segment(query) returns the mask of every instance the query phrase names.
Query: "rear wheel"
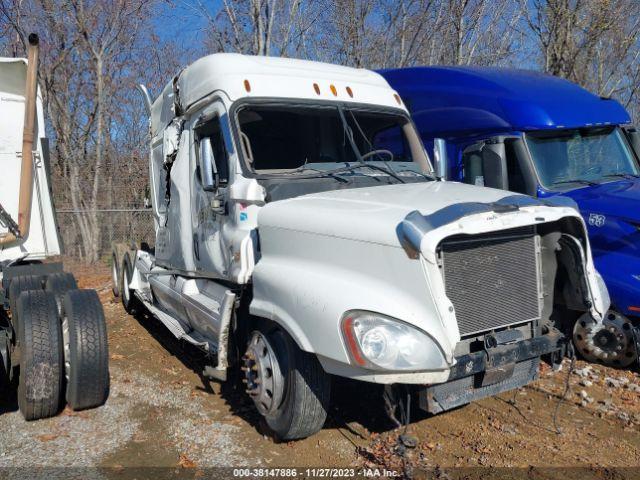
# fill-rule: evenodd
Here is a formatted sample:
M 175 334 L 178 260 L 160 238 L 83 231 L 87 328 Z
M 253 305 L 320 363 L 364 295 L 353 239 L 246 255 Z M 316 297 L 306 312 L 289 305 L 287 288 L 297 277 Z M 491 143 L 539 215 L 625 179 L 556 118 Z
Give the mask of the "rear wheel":
M 73 290 L 67 292 L 63 299 L 63 309 L 62 326 L 64 346 L 66 389 L 66 398 L 69 405 L 73 410 L 77 410 L 95 407 L 103 404 L 107 399 L 109 387 L 108 352 L 106 325 L 102 306 L 95 290 Z
M 9 300 L 12 317 L 11 322 L 16 335 L 19 329 L 19 319 L 20 315 L 17 306 L 18 300 L 22 292 L 33 290 L 42 290 L 42 277 L 37 275 L 25 275 L 23 276 L 14 277 L 11 281 L 9 288 Z
M 63 298 L 67 291 L 78 289 L 77 284 L 73 274 L 66 272 L 52 274 L 47 276 L 45 283 L 45 290 L 54 294 L 59 314 L 62 315 L 62 306 Z
M 120 273 L 120 269 L 117 261 L 117 257 L 115 253 L 113 253 L 112 258 L 112 265 L 111 269 L 112 277 L 112 291 L 114 296 L 117 297 L 120 295 L 121 288 L 120 281 L 121 277 Z
M 130 281 L 133 275 L 133 267 L 130 258 L 129 253 L 125 253 L 123 260 L 121 271 L 121 300 L 125 310 L 130 314 L 133 315 L 140 312 L 142 306 L 140 300 L 135 296 L 134 291 L 129 288 Z
M 20 349 L 20 371 L 18 389 L 18 402 L 19 408 L 26 420 L 34 420 L 55 415 L 60 408 L 63 370 L 63 358 L 62 337 L 57 308 L 54 295 L 49 292 L 32 290 L 21 293 L 17 301 L 16 310 L 20 319 L 18 334 Z
M 283 440 L 291 440 L 305 438 L 319 431 L 323 426 L 326 419 L 330 395 L 330 377 L 324 371 L 315 356 L 302 351 L 286 333 L 278 329 L 274 329 L 267 332 L 259 331 L 252 332 L 243 361 L 244 381 L 247 385 L 247 391 L 257 408 L 277 437 Z

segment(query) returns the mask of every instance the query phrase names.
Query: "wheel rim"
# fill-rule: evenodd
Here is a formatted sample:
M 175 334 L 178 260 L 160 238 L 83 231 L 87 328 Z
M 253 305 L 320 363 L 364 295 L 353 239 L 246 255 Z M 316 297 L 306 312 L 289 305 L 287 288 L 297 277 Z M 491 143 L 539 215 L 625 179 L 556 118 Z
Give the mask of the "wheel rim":
M 114 256 L 112 263 L 112 281 L 115 289 L 119 288 L 118 287 L 118 275 L 116 261 Z
M 278 360 L 272 345 L 266 336 L 259 332 L 253 332 L 245 354 L 242 358 L 242 370 L 244 374 L 243 382 L 247 384 L 247 392 L 262 415 L 269 415 L 275 413 L 281 405 L 285 392 L 285 383 Z
M 66 316 L 63 316 L 61 324 L 62 329 L 63 345 L 64 366 L 65 374 L 65 378 L 68 385 L 70 378 L 71 361 L 70 363 L 70 346 L 69 325 L 68 320 Z
M 617 312 L 609 310 L 600 325 L 596 323 L 589 314 L 585 314 L 577 321 L 574 327 L 573 339 L 577 349 L 586 360 L 616 367 L 627 367 L 636 360 L 636 354 L 633 333 L 633 326 L 627 318 Z
M 128 304 L 130 300 L 129 281 L 128 273 L 126 269 L 125 268 L 124 275 L 124 284 L 122 290 L 122 294 L 125 301 Z

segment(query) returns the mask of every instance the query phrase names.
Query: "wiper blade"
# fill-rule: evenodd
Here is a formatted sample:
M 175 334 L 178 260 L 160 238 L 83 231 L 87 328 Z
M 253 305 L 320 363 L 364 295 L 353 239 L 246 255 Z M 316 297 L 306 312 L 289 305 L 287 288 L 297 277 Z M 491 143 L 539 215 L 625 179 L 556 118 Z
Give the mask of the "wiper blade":
M 351 172 L 357 169 L 364 168 L 368 168 L 379 171 L 383 172 L 397 180 L 401 183 L 406 183 L 403 179 L 399 177 L 396 173 L 386 168 L 376 165 L 367 163 L 363 161 L 353 164 L 349 164 L 343 167 L 331 170 L 328 172 L 334 173 Z
M 434 176 L 420 172 L 410 169 L 404 169 L 400 170 L 394 170 L 395 173 L 411 173 L 418 176 L 421 176 L 429 180 L 434 181 L 437 179 Z
M 622 178 L 629 179 L 640 178 L 640 175 L 628 173 L 610 173 L 612 174 L 607 174 L 602 176 L 602 178 Z
M 328 177 L 333 178 L 341 182 L 346 183 L 352 182 L 348 179 L 338 175 L 332 170 L 324 170 L 318 169 L 311 167 L 304 166 L 304 165 L 288 172 L 284 173 L 286 175 L 294 175 L 300 178 L 315 178 Z M 305 174 L 306 171 L 315 172 L 315 174 Z M 302 175 L 298 174 L 302 173 Z
M 598 185 L 598 183 L 584 179 L 574 179 L 570 180 L 565 180 L 551 183 L 554 185 L 569 184 L 573 183 L 586 185 L 590 186 L 594 186 Z

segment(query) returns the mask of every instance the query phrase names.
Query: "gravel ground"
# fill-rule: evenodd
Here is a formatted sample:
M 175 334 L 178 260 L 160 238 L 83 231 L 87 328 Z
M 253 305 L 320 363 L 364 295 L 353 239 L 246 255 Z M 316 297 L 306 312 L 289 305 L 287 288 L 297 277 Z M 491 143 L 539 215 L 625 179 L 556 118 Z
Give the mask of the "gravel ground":
M 193 462 L 203 466 L 227 467 L 245 465 L 249 460 L 235 437 L 240 427 L 214 421 L 203 404 L 201 397 L 192 395 L 192 389 L 186 385 L 173 385 L 167 388 L 155 380 L 140 373 L 123 373 L 120 368 L 112 368 L 112 386 L 109 399 L 103 407 L 83 412 L 76 412 L 66 409 L 57 417 L 34 422 L 25 422 L 18 411 L 9 412 L 2 416 L 3 433 L 0 437 L 0 467 L 58 467 L 62 466 L 85 467 L 100 465 L 130 443 L 153 442 L 155 432 L 161 437 L 160 443 L 169 443 L 179 452 L 189 452 L 188 460 L 183 455 L 183 462 Z
M 81 287 L 97 288 L 105 309 L 109 338 L 111 382 L 111 394 L 105 406 L 82 412 L 63 411 L 55 418 L 26 423 L 18 412 L 14 396 L 0 401 L 0 479 L 25 477 L 25 471 L 7 469 L 30 466 L 27 477 L 34 477 L 33 467 L 54 467 L 61 477 L 157 478 L 163 474 L 171 478 L 186 472 L 193 477 L 219 478 L 208 467 L 324 467 L 391 468 L 399 472 L 418 472 L 428 470 L 438 478 L 445 469 L 452 478 L 481 478 L 502 472 L 508 478 L 518 471 L 522 478 L 549 478 L 560 472 L 569 478 L 640 479 L 640 373 L 577 362 L 575 371 L 569 378 L 570 389 L 560 405 L 557 421 L 561 434 L 555 428 L 552 416 L 564 392 L 567 370 L 555 372 L 543 367 L 540 380 L 514 392 L 508 392 L 432 418 L 414 409 L 408 432 L 416 441 L 416 447 L 403 452 L 398 449 L 398 434 L 385 414 L 379 387 L 365 383 L 334 381 L 331 411 L 325 428 L 315 436 L 298 442 L 278 443 L 271 438 L 263 422 L 243 394 L 216 383 L 204 382 L 199 374 L 203 363 L 199 352 L 178 342 L 152 318 L 128 316 L 110 293 L 107 270 L 76 271 Z M 547 467 L 566 469 L 544 473 Z M 41 478 L 54 477 L 50 469 Z M 521 470 L 495 470 L 507 467 Z

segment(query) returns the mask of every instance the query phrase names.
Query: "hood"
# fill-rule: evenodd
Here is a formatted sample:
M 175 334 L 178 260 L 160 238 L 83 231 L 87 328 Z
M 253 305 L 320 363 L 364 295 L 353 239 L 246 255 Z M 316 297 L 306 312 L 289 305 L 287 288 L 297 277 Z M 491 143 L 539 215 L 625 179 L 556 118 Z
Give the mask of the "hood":
M 395 246 L 400 246 L 398 227 L 408 214 L 416 211 L 425 216 L 451 211 L 451 222 L 459 220 L 454 211 L 456 205 L 480 203 L 489 204 L 498 202 L 506 197 L 517 198 L 529 198 L 496 189 L 491 189 L 453 182 L 434 182 L 425 183 L 401 184 L 323 192 L 274 202 L 262 208 L 259 214 L 258 223 L 260 228 L 279 228 Z M 527 216 L 527 223 L 535 223 L 531 213 L 519 212 L 510 212 L 511 216 Z M 484 231 L 500 230 L 493 222 L 486 226 Z M 529 207 L 546 209 L 550 207 Z
M 633 221 L 640 221 L 640 209 L 638 209 L 638 202 L 640 202 L 640 180 L 616 180 L 618 181 L 609 182 L 594 186 L 588 186 L 583 188 L 579 188 L 562 194 L 573 199 L 578 205 L 585 217 L 592 213 L 604 215 L 608 217 L 617 217 Z

